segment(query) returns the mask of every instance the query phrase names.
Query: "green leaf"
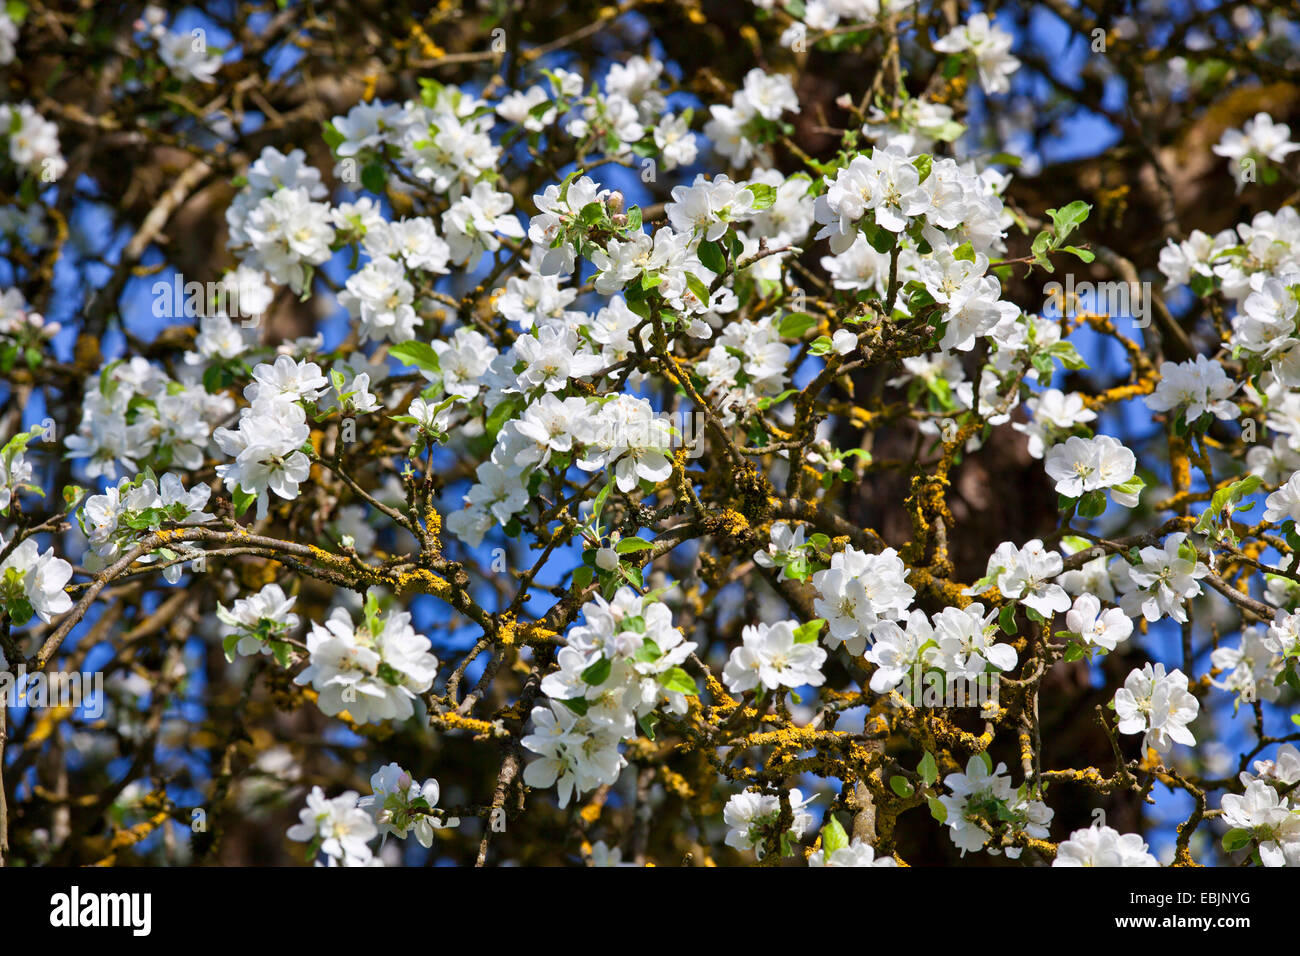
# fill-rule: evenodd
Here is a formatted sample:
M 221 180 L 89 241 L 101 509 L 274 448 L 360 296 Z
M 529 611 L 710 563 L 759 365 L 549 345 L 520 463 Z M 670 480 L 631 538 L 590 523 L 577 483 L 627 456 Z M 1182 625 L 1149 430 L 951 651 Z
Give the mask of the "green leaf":
M 489 415 L 485 424 L 485 428 L 488 434 L 495 437 L 502 427 L 522 409 L 523 400 L 517 396 L 513 396 L 498 403 Z
M 793 395 L 798 393 L 798 389 L 787 389 L 775 396 L 765 396 L 759 399 L 756 406 L 761 410 L 765 410 L 776 405 L 780 404 Z M 860 448 L 855 450 L 861 451 Z
M 1233 828 L 1223 835 L 1222 844 L 1224 851 L 1230 853 L 1235 852 L 1247 846 L 1252 842 L 1253 834 L 1251 830 L 1243 828 Z
M 603 509 L 604 504 L 614 484 L 612 476 L 597 494 L 594 500 L 591 512 L 592 518 L 595 523 L 597 528 L 599 527 L 599 519 Z
M 625 554 L 654 548 L 653 543 L 643 538 L 633 536 L 621 539 L 618 543 L 615 549 L 618 554 Z
M 1228 510 L 1235 510 L 1235 506 L 1246 496 L 1255 492 L 1262 485 L 1262 480 L 1259 475 L 1250 474 L 1214 492 L 1208 512 L 1212 513 L 1216 518 Z
M 1015 634 L 1018 630 L 1018 626 L 1015 619 L 1016 613 L 1016 609 L 1014 604 L 1008 604 L 1002 608 L 999 614 L 999 625 L 1004 633 L 1009 634 Z
M 290 645 L 281 641 L 271 641 L 270 646 L 273 656 L 282 667 L 288 667 L 292 662 L 292 649 Z
M 779 334 L 783 337 L 799 339 L 810 329 L 817 325 L 817 319 L 806 313 L 797 312 L 786 315 L 781 321 L 779 327 Z
M 1192 275 L 1189 284 L 1194 294 L 1199 297 L 1203 297 L 1209 294 L 1215 289 L 1216 285 L 1215 277 L 1202 275 L 1198 273 Z
M 1067 662 L 1072 662 L 1091 657 L 1091 652 L 1089 647 L 1081 642 L 1077 641 L 1073 641 L 1067 647 L 1062 658 Z
M 1079 370 L 1088 368 L 1087 363 L 1077 351 L 1073 343 L 1068 341 L 1056 343 L 1048 349 L 1048 354 L 1059 360 L 1064 367 L 1071 370 Z
M 648 304 L 645 300 L 645 294 L 638 284 L 625 287 L 624 298 L 629 309 L 640 318 L 648 320 L 651 316 L 651 311 Z
M 975 262 L 976 257 L 972 242 L 967 241 L 953 250 L 953 259 Z
M 363 614 L 367 628 L 373 636 L 380 632 L 380 620 L 381 610 L 378 595 L 374 590 L 368 590 L 366 596 L 363 609 Z
M 1077 200 L 1060 209 L 1048 209 L 1047 213 L 1052 218 L 1058 242 L 1065 239 L 1070 233 L 1087 219 L 1092 207 L 1081 200 Z
M 62 490 L 62 496 L 66 510 L 70 511 L 75 508 L 82 498 L 86 494 L 86 490 L 76 485 L 66 485 Z
M 828 814 L 829 821 L 823 828 L 821 832 L 822 842 L 822 849 L 827 856 L 850 845 L 849 837 L 837 818 L 832 814 Z
M 659 682 L 666 690 L 692 696 L 698 695 L 698 689 L 693 678 L 681 667 L 674 667 L 658 676 Z
M 817 618 L 801 624 L 794 629 L 794 642 L 797 644 L 815 644 L 818 638 L 822 625 L 825 623 L 823 619 Z
M 1288 520 L 1280 529 L 1288 545 L 1293 552 L 1300 552 L 1300 534 L 1297 533 L 1294 521 Z
M 587 683 L 594 686 L 602 685 L 610 675 L 613 663 L 603 656 L 583 671 L 581 677 Z
M 946 823 L 947 817 L 947 808 L 941 801 L 932 796 L 927 796 L 927 803 L 931 814 L 934 819 L 941 824 Z
M 568 707 L 572 711 L 580 716 L 585 715 L 589 707 L 589 702 L 584 698 L 569 699 L 561 700 L 561 703 Z
M 362 185 L 372 193 L 383 194 L 386 188 L 387 172 L 384 166 L 379 163 L 369 163 L 363 167 L 361 174 Z
M 412 340 L 390 346 L 388 354 L 406 365 L 415 367 L 434 373 L 441 373 L 439 355 L 429 344 Z
M 905 798 L 912 796 L 915 793 L 914 788 L 910 782 L 902 776 L 896 775 L 890 777 L 889 784 L 892 790 L 899 796 Z
M 236 516 L 240 516 L 244 514 L 252 504 L 256 501 L 258 496 L 255 494 L 244 491 L 241 487 L 236 487 L 232 493 L 232 498 L 234 503 Z
M 1093 262 L 1095 258 L 1095 254 L 1089 250 L 1070 245 L 1066 245 L 1064 250 L 1075 255 L 1085 263 L 1089 263 Z
M 655 711 L 651 711 L 638 717 L 638 723 L 646 737 L 652 741 L 655 740 L 655 730 L 660 717 L 659 713 Z
M 692 273 L 688 272 L 686 275 L 687 286 L 695 297 L 702 303 L 706 305 L 710 302 L 710 294 L 707 286 L 696 276 Z
M 211 394 L 219 390 L 222 386 L 224 369 L 220 364 L 212 364 L 203 372 L 202 381 L 205 391 Z
M 721 248 L 716 241 L 702 241 L 697 248 L 697 255 L 703 265 L 712 272 L 716 274 L 722 274 L 726 269 L 726 261 Z
M 1099 516 L 1105 512 L 1107 501 L 1104 491 L 1097 488 L 1083 495 L 1079 502 L 1078 513 L 1081 517 L 1090 518 Z
M 730 258 L 733 263 L 739 262 L 743 252 L 743 244 L 738 236 L 733 229 L 728 229 L 723 238 L 725 238 L 727 243 L 727 248 Z
M 769 208 L 773 205 L 776 195 L 776 188 L 770 185 L 761 183 L 751 183 L 744 187 L 754 195 L 753 209 L 760 210 Z
M 331 151 L 336 151 L 338 146 L 342 144 L 346 139 L 330 121 L 323 123 L 322 137 Z
M 1135 475 L 1124 482 L 1113 486 L 1113 490 L 1123 493 L 1140 493 L 1145 487 L 1145 482 L 1139 475 Z
M 825 336 L 821 336 L 814 340 L 809 349 L 809 354 L 814 355 L 821 355 L 830 353 L 833 348 L 832 338 Z
M 917 769 L 918 772 L 927 786 L 933 785 L 938 780 L 938 772 L 936 760 L 930 752 L 926 751 Z
M 880 254 L 890 254 L 897 243 L 897 236 L 888 230 L 882 229 L 871 223 L 867 223 L 863 226 L 863 231 L 870 245 Z
M 35 611 L 25 594 L 20 592 L 15 596 L 4 601 L 4 606 L 13 624 L 20 626 L 24 624 L 34 616 Z
M 648 638 L 643 639 L 642 645 L 633 656 L 634 660 L 641 663 L 650 663 L 662 657 L 662 651 L 654 640 Z

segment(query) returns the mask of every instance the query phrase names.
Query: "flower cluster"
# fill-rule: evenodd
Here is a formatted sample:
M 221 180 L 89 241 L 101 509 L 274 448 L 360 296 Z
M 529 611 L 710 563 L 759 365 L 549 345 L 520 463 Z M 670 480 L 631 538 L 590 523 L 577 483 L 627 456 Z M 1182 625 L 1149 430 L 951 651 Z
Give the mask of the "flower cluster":
M 965 23 L 955 28 L 934 44 L 934 50 L 942 52 L 971 58 L 976 66 L 981 86 L 989 93 L 1003 93 L 1009 89 L 1009 78 L 1020 66 L 1019 60 L 1010 54 L 1013 38 L 1010 34 L 998 28 L 986 13 L 976 13 Z
M 1041 540 L 1035 539 L 1026 543 L 1023 548 L 1018 548 L 1011 542 L 1003 542 L 989 559 L 985 577 L 965 592 L 972 595 L 982 594 L 994 584 L 1003 596 L 1017 601 L 1044 619 L 1070 608 L 1070 600 L 1064 588 L 1055 580 L 1063 571 L 1063 559 L 1059 553 L 1046 550 Z
M 67 169 L 67 162 L 62 155 L 57 125 L 38 113 L 29 103 L 10 104 L 0 104 L 0 127 L 7 139 L 7 161 L 24 174 L 45 184 L 59 180 Z
M 34 615 L 47 624 L 51 622 L 54 616 L 68 611 L 72 606 L 71 598 L 63 589 L 72 576 L 73 570 L 69 563 L 56 555 L 53 547 L 42 552 L 36 539 L 31 537 L 25 538 L 11 548 L 12 538 L 7 542 L 0 535 L 0 552 L 9 552 L 0 564 L 0 605 L 11 621 L 23 625 Z
M 735 694 L 761 687 L 766 691 L 773 691 L 781 687 L 794 688 L 805 685 L 817 686 L 823 683 L 824 677 L 820 670 L 828 653 L 817 645 L 815 630 L 809 633 L 795 621 L 782 621 L 771 625 L 760 624 L 743 628 L 742 645 L 732 651 L 723 673 L 723 679 L 729 691 Z
M 1123 834 L 1105 825 L 1095 824 L 1089 828 L 1077 830 L 1058 846 L 1057 854 L 1052 863 L 1053 867 L 1158 867 L 1159 863 L 1149 851 L 1147 845 L 1138 834 Z
M 271 583 L 249 596 L 236 600 L 230 608 L 218 603 L 217 617 L 225 626 L 223 646 L 228 658 L 233 660 L 235 655 L 270 654 L 279 649 L 282 656 L 287 656 L 287 645 L 275 639 L 299 628 L 299 616 L 291 611 L 297 598 L 285 595 L 279 584 Z
M 1018 838 L 1045 839 L 1054 811 L 1041 801 L 1028 796 L 1026 785 L 1014 790 L 1004 764 L 998 763 L 995 768 L 986 753 L 970 757 L 964 773 L 948 774 L 943 782 L 952 793 L 937 798 L 944 810 L 950 838 L 963 854 L 987 848 L 990 854 L 997 855 L 1003 852 L 1013 860 L 1020 856 L 1023 848 L 1011 842 Z M 987 846 L 995 836 L 1001 838 L 998 846 Z
M 459 819 L 432 813 L 440 798 L 440 788 L 436 779 L 430 778 L 419 784 L 396 763 L 390 763 L 376 772 L 370 780 L 372 794 L 361 799 L 357 804 L 372 813 L 378 826 L 379 832 L 385 839 L 390 834 L 402 839 L 413 834 L 420 845 L 426 848 L 431 847 L 436 829 L 459 826 Z
M 831 650 L 843 645 L 852 656 L 862 655 L 868 638 L 879 632 L 886 623 L 901 620 L 905 617 L 915 596 L 915 589 L 905 581 L 909 573 L 895 550 L 890 547 L 878 554 L 870 554 L 849 546 L 832 556 L 829 568 L 813 574 L 812 583 L 819 596 L 814 602 L 814 610 L 827 620 L 829 631 L 825 639 Z
M 159 530 L 164 523 L 192 526 L 212 521 L 214 516 L 204 511 L 212 491 L 207 485 L 199 485 L 186 492 L 179 476 L 169 472 L 158 479 L 147 469 L 133 479 L 122 478 L 103 494 L 87 497 L 79 518 L 91 550 L 85 561 L 88 570 L 96 571 L 116 560 L 145 534 Z M 182 567 L 178 559 L 185 555 L 194 555 L 202 551 L 185 542 L 178 542 L 172 547 L 160 547 L 137 559 L 145 563 L 159 560 L 167 562 L 163 569 L 164 579 L 175 584 L 181 577 Z
M 459 820 L 436 808 L 441 794 L 438 781 L 432 777 L 419 784 L 398 763 L 388 763 L 370 777 L 371 794 L 363 796 L 351 790 L 328 799 L 319 785 L 308 794 L 305 807 L 299 811 L 300 822 L 287 830 L 289 839 L 308 844 L 308 859 L 325 866 L 385 866 L 385 860 L 374 852 L 369 843 L 378 837 L 384 847 L 390 834 L 402 840 L 413 834 L 421 846 L 428 848 L 433 844 L 435 830 L 459 826 Z
M 428 650 L 429 640 L 413 630 L 408 611 L 381 613 L 373 591 L 367 598 L 364 620 L 359 626 L 345 608 L 336 608 L 323 626 L 314 622 L 306 640 L 309 657 L 307 666 L 293 679 L 296 684 L 310 686 L 318 693 L 317 702 L 323 713 L 332 716 L 346 711 L 358 723 L 408 719 L 414 712 L 415 700 L 431 687 L 438 670 L 438 659 Z
M 1141 669 L 1132 669 L 1121 688 L 1117 690 L 1112 703 L 1118 720 L 1117 730 L 1124 734 L 1144 733 L 1143 748 L 1153 748 L 1159 753 L 1169 753 L 1174 742 L 1194 746 L 1195 739 L 1188 726 L 1199 715 L 1200 703 L 1188 690 L 1188 679 L 1178 668 L 1167 674 L 1162 663 L 1148 664 Z
M 753 850 L 757 858 L 762 859 L 766 853 L 769 840 L 775 840 L 784 855 L 789 855 L 793 843 L 801 839 L 813 822 L 813 816 L 805 809 L 816 797 L 805 798 L 799 789 L 791 789 L 787 794 L 779 794 L 745 791 L 735 794 L 728 800 L 723 812 L 723 821 L 730 828 L 725 839 L 727 845 L 741 851 Z M 780 829 L 783 816 L 790 820 L 785 828 Z
M 26 452 L 28 444 L 44 437 L 44 429 L 38 426 L 30 430 L 17 433 L 0 447 L 0 515 L 7 515 L 18 496 L 25 492 L 33 492 L 43 496 L 45 492 L 37 485 L 32 483 L 33 473 L 33 463 L 27 459 Z
M 1227 158 L 1229 171 L 1237 181 L 1237 190 L 1241 190 L 1247 182 L 1255 181 L 1253 164 L 1266 162 L 1281 163 L 1292 153 L 1300 149 L 1300 144 L 1290 141 L 1290 127 L 1284 123 L 1275 123 L 1267 113 L 1261 112 L 1245 123 L 1242 129 L 1227 129 L 1212 151 L 1217 155 Z
M 173 76 L 182 81 L 194 81 L 207 84 L 213 83 L 222 61 L 220 54 L 208 49 L 205 31 L 200 28 L 185 32 L 175 32 L 165 27 L 166 11 L 159 7 L 150 5 L 145 8 L 142 15 L 143 25 L 147 26 L 146 34 L 156 46 L 157 54 Z
M 159 473 L 171 467 L 197 469 L 213 453 L 214 428 L 234 411 L 234 401 L 226 395 L 209 393 L 198 379 L 196 368 L 180 367 L 178 380 L 140 356 L 123 361 L 115 361 L 85 381 L 86 397 L 78 430 L 64 441 L 70 457 L 83 460 L 86 477 L 118 478 L 118 467 L 133 474 L 150 465 Z
M 598 596 L 582 608 L 584 623 L 569 630 L 557 657 L 558 670 L 545 676 L 540 689 L 551 701 L 532 710 L 534 732 L 522 739 L 523 746 L 539 756 L 525 767 L 524 780 L 533 787 L 558 787 L 562 808 L 575 792 L 579 795 L 614 782 L 626 762 L 619 750 L 623 741 L 636 733 L 637 726 L 653 729 L 658 708 L 677 715 L 686 713 L 688 697 L 698 695 L 695 681 L 681 666 L 696 648 L 673 625 L 668 605 L 639 596 L 631 587 L 621 587 L 609 602 Z
M 308 456 L 303 450 L 310 434 L 305 403 L 314 403 L 328 383 L 317 364 L 280 355 L 273 364 L 263 363 L 253 368 L 253 380 L 245 389 L 244 396 L 251 403 L 241 408 L 237 429 L 221 427 L 214 431 L 213 438 L 224 454 L 234 457 L 234 463 L 218 465 L 217 473 L 234 497 L 236 505 L 241 511 L 256 499 L 258 518 L 266 517 L 271 492 L 288 501 L 298 496 L 299 485 L 307 479 L 310 468 Z
M 327 866 L 364 866 L 379 865 L 367 843 L 379 833 L 371 814 L 359 806 L 360 796 L 356 791 L 349 790 L 333 798 L 326 798 L 320 786 L 314 786 L 308 795 L 306 805 L 299 813 L 300 822 L 289 829 L 287 835 L 291 840 L 309 843 L 308 859 L 313 860 L 323 855 Z
M 921 610 L 912 610 L 903 627 L 894 621 L 884 622 L 877 631 L 874 646 L 863 656 L 877 666 L 869 684 L 875 693 L 885 693 L 925 672 L 941 671 L 946 682 L 982 680 L 986 675 L 1013 670 L 1018 662 L 1017 652 L 1011 644 L 997 642 L 999 629 L 997 609 L 987 610 L 979 603 L 970 603 L 965 608 L 949 607 L 929 617 Z

